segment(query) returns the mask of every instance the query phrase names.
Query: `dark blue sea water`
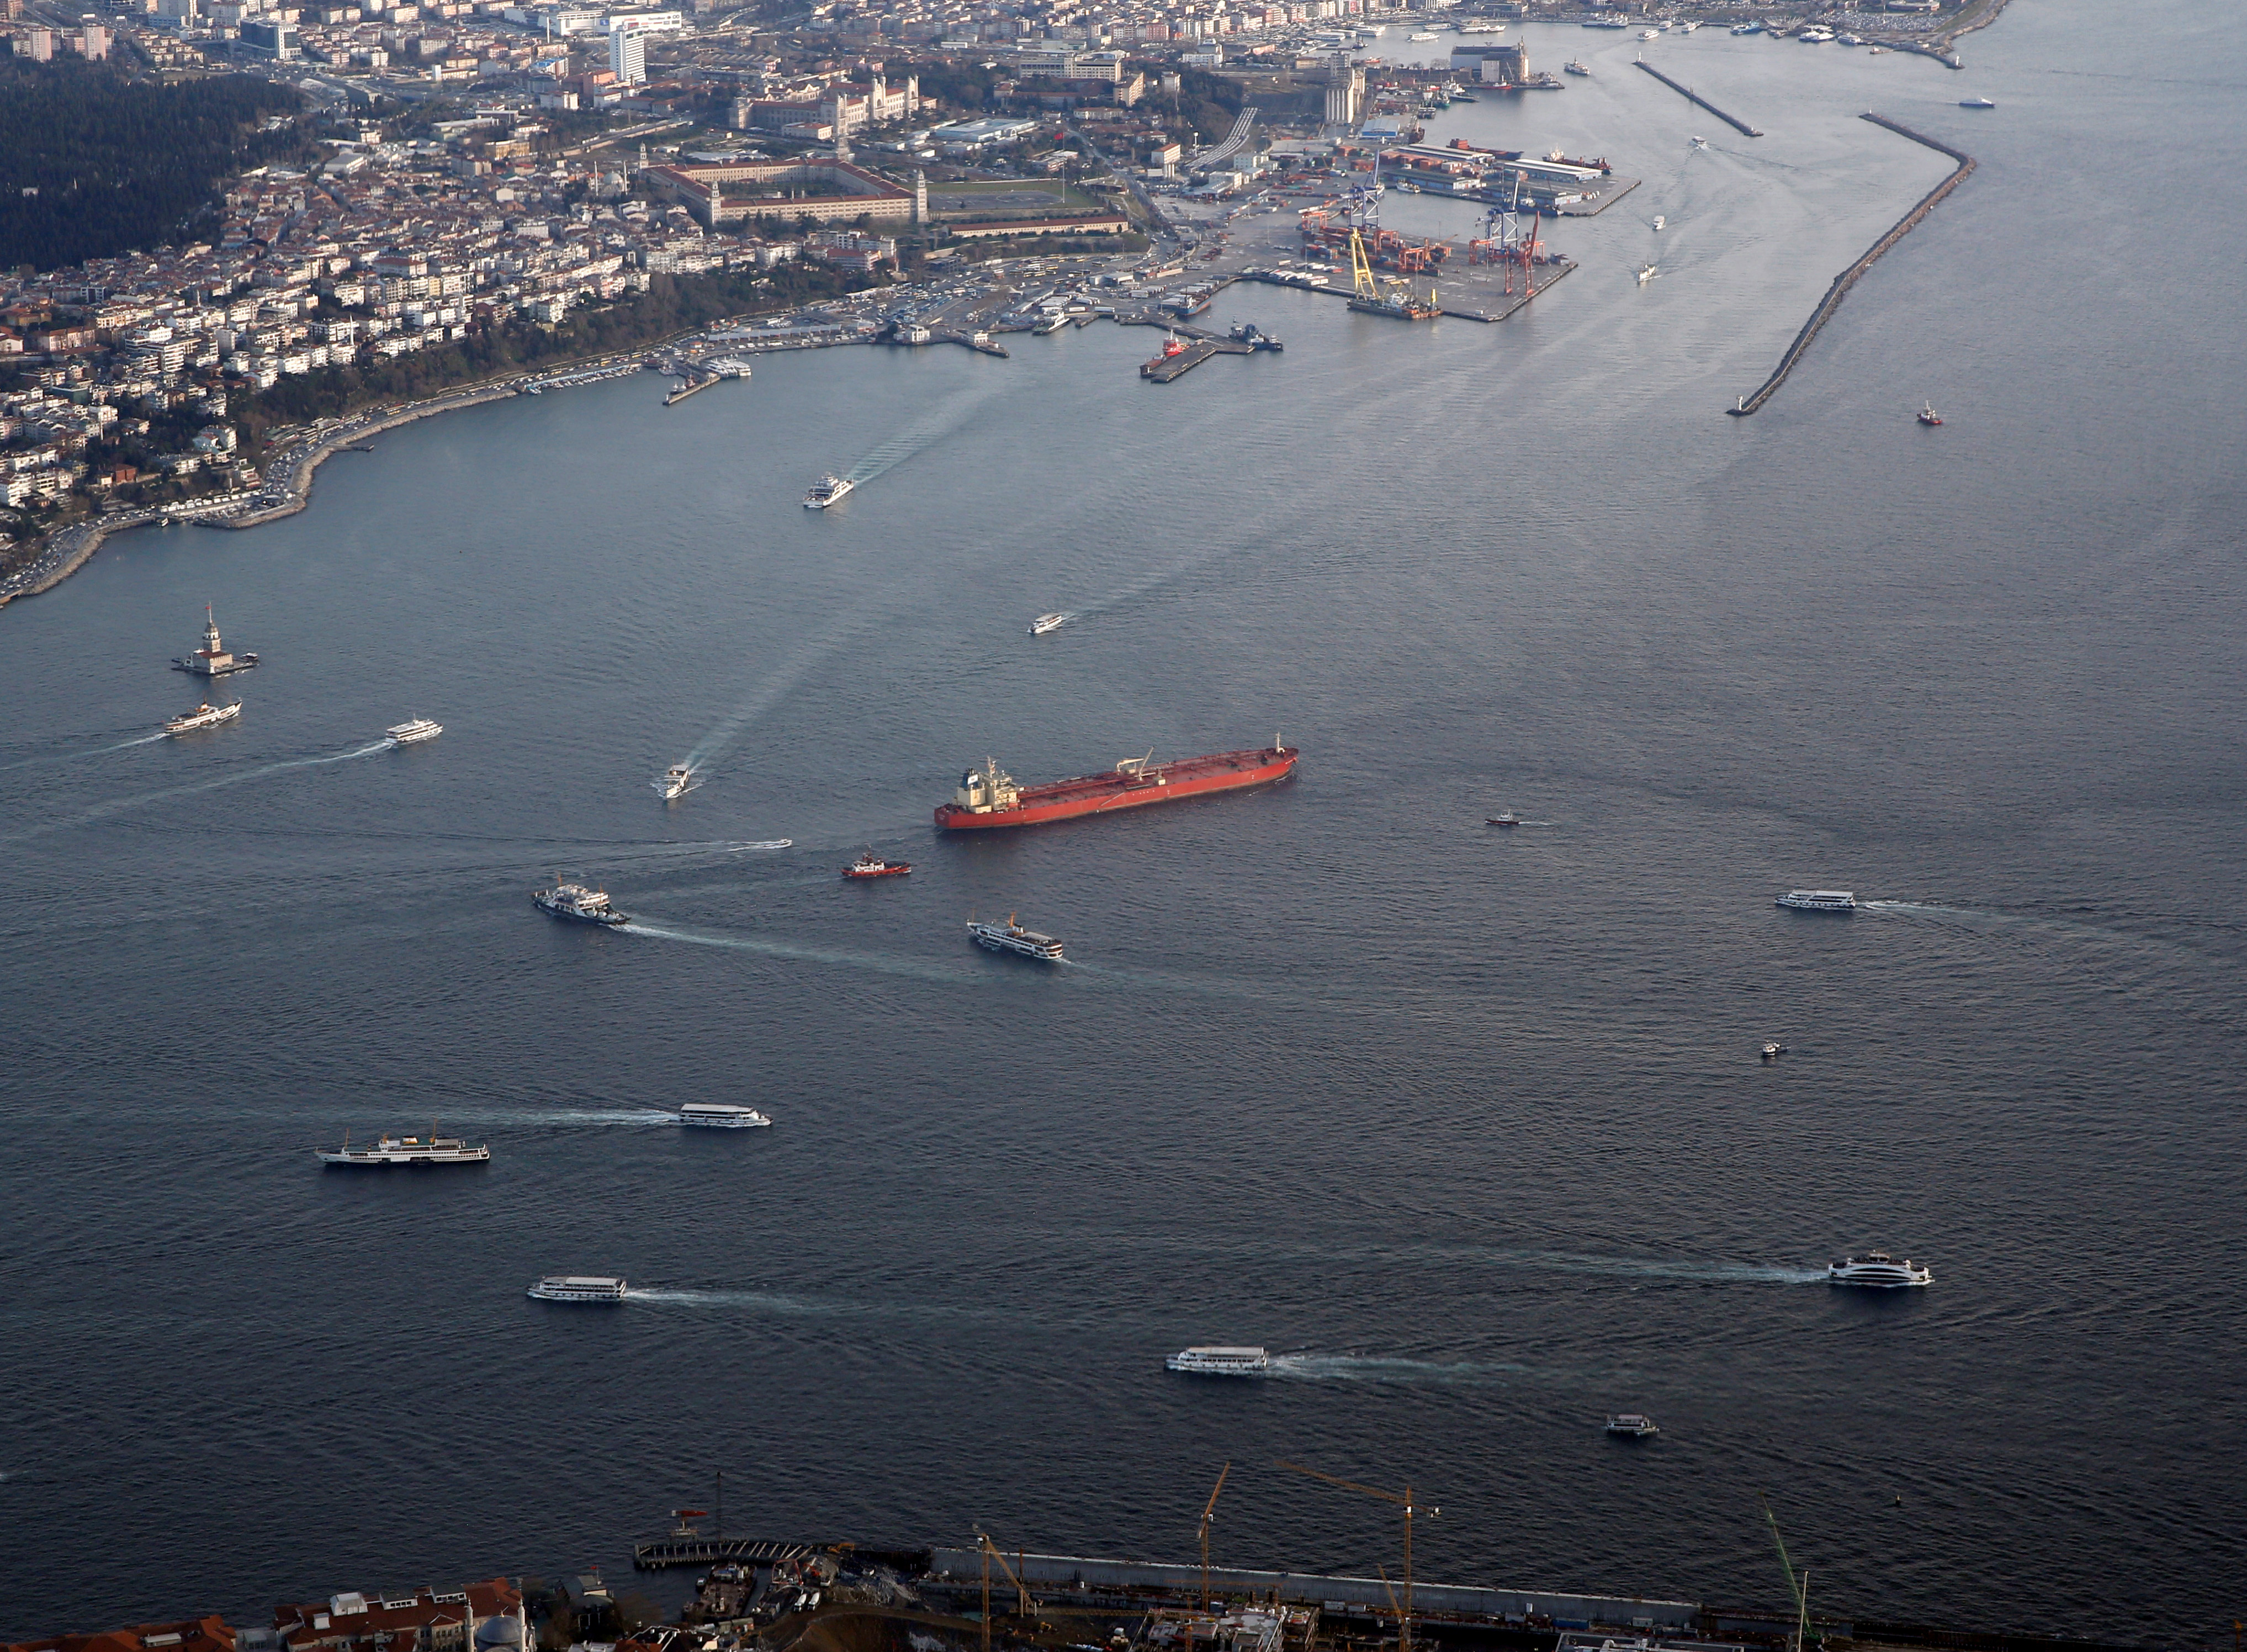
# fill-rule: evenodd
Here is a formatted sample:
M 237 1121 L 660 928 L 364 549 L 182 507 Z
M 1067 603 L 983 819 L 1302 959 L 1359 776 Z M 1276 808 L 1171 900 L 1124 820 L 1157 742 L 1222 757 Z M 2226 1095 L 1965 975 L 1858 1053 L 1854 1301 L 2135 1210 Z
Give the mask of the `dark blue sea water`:
M 1278 1471 L 1281 1457 L 1423 1494 L 1422 1577 L 1776 1605 L 1761 1492 L 1829 1611 L 2213 1645 L 2242 1607 L 2242 960 L 2247 960 L 2241 47 L 2221 8 L 2018 0 L 1952 74 L 1923 61 L 1700 35 L 1659 49 L 1772 135 L 1738 140 L 1642 75 L 1612 37 L 1533 32 L 1540 61 L 1596 47 L 1596 79 L 1523 107 L 1463 106 L 1436 131 L 1595 151 L 1648 182 L 1606 217 L 1554 232 L 1583 267 L 1513 324 L 1402 328 L 1307 296 L 1239 289 L 1221 303 L 1289 348 L 1144 386 L 1148 334 L 1102 328 L 1015 343 L 1012 360 L 853 350 L 785 358 L 669 410 L 646 378 L 423 422 L 326 467 L 310 511 L 256 532 L 128 535 L 55 592 L 0 613 L 9 707 L 0 724 L 1 1634 L 23 1635 L 390 1584 L 608 1565 L 726 1472 L 728 1525 L 781 1535 L 937 1540 L 1183 1560 L 1220 1464 L 1219 1560 L 1366 1573 L 1397 1558 L 1389 1510 Z M 1027 780 L 1273 739 L 1306 753 L 1282 788 L 1007 839 L 936 841 L 927 810 L 987 754 Z M 1729 420 L 1825 286 L 1946 164 L 1854 118 L 1868 106 L 1966 143 L 1983 168 L 1859 289 L 1768 412 Z M 232 644 L 262 652 L 238 724 L 195 740 L 132 744 L 193 696 L 165 667 L 210 600 Z M 317 1170 L 314 1144 L 433 1121 L 492 1141 L 488 1170 L 358 1178 Z M 1161 1355 L 1198 1340 L 1293 1350 L 1272 1381 L 1219 1386 L 1165 1377 Z M 642 921 L 614 934 L 551 924 L 526 895 L 557 869 L 597 879 Z M 1816 1282 L 1829 1257 L 1878 1244 L 1932 1263 L 1927 1292 L 1852 1296 Z M 967 945 L 971 910 L 1062 935 L 1072 961 L 1043 972 Z M 550 1271 L 619 1272 L 647 1294 L 607 1314 L 526 1301 Z M 683 1098 L 761 1106 L 770 1132 L 681 1132 L 656 1115 Z M 1797 884 L 1854 887 L 1867 911 L 1805 920 L 1771 904 Z M 914 861 L 912 878 L 859 888 L 835 871 L 861 846 Z M 878 472 L 824 515 L 796 503 L 822 470 Z M 693 751 L 710 783 L 666 809 L 647 781 Z M 1652 1411 L 1661 1439 L 1625 1450 L 1599 1433 L 1608 1410 Z M 365 749 L 408 714 L 446 724 L 434 745 Z M 1396 203 L 1457 232 L 1465 208 Z

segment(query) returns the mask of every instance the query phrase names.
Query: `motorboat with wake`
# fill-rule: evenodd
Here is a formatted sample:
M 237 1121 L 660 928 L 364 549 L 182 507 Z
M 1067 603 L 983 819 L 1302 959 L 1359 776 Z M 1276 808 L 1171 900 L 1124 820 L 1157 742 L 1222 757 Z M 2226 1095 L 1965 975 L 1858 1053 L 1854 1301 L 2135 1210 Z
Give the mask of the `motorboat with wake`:
M 665 802 L 673 801 L 695 788 L 702 782 L 700 775 L 691 764 L 670 766 L 664 774 L 651 783 Z
M 1831 1284 L 1879 1288 L 1901 1288 L 1928 1286 L 1931 1281 L 1931 1269 L 1909 1259 L 1898 1260 L 1882 1251 L 1872 1251 L 1861 1257 L 1852 1256 L 1829 1266 L 1828 1279 Z
M 219 726 L 237 718 L 242 709 L 240 702 L 213 705 L 206 700 L 192 710 L 170 720 L 166 723 L 163 733 L 167 739 Z
M 1036 636 L 1047 634 L 1059 628 L 1072 617 L 1067 612 L 1053 612 L 1036 616 L 1028 628 L 1028 634 Z
M 1656 277 L 1659 272 L 1657 264 L 1648 263 L 1636 274 L 1636 282 L 1642 286 Z

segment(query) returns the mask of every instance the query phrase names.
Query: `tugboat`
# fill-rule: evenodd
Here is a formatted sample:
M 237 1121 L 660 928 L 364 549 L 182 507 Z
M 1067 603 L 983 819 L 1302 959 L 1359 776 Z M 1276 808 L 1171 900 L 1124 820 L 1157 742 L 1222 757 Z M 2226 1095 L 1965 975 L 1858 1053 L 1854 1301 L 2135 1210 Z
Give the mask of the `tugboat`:
M 166 737 L 175 737 L 220 725 L 238 717 L 242 707 L 239 701 L 215 706 L 207 701 L 199 704 L 196 708 L 167 720 L 163 732 Z
M 1021 927 L 1012 913 L 1005 925 L 970 918 L 966 925 L 971 937 L 977 944 L 990 950 L 1012 952 L 1042 961 L 1062 961 L 1063 954 L 1062 943 L 1057 939 Z
M 555 888 L 533 891 L 533 902 L 548 913 L 562 919 L 611 926 L 620 925 L 628 921 L 627 915 L 611 909 L 608 893 L 557 879 Z
M 171 668 L 201 676 L 213 678 L 255 667 L 260 661 L 256 652 L 231 653 L 224 650 L 210 605 L 207 604 L 207 623 L 201 648 L 185 659 L 174 659 Z
M 1938 427 L 1943 425 L 1943 420 L 1935 412 L 1930 402 L 1924 405 L 1922 410 L 1916 415 L 1917 421 L 1923 426 Z
M 844 878 L 862 879 L 907 875 L 912 870 L 909 863 L 891 863 L 874 856 L 870 850 L 861 854 L 850 866 L 843 868 L 841 874 Z
M 807 493 L 802 502 L 807 509 L 823 509 L 833 506 L 855 489 L 856 482 L 847 478 L 827 475 L 820 478 Z

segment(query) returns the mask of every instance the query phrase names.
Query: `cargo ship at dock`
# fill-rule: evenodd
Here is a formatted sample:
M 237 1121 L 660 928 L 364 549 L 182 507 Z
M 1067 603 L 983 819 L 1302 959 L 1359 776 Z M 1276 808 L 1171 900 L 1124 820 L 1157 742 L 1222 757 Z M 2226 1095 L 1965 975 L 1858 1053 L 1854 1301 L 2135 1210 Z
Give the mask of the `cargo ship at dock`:
M 937 807 L 933 819 L 940 830 L 984 829 L 1048 823 L 1272 783 L 1288 777 L 1298 761 L 1298 750 L 1275 742 L 1274 747 L 1214 754 L 1156 765 L 1151 756 L 1124 760 L 1105 773 L 1024 788 L 989 760 L 983 769 L 966 771 L 953 802 Z

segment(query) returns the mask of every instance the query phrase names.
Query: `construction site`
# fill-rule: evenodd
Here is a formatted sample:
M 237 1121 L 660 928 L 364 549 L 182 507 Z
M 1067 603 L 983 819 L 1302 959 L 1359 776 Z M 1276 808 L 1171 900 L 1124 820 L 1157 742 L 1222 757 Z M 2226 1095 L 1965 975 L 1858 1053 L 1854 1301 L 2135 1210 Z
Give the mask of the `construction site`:
M 638 1629 L 616 1652 L 1878 1652 L 1883 1649 L 1946 1649 L 1952 1652 L 2126 1652 L 2095 1642 L 1846 1619 L 1813 1609 L 1807 1575 L 1791 1564 L 1777 1520 L 1765 1509 L 1773 1557 L 1768 1579 L 1748 1580 L 1746 1591 L 1786 1601 L 1782 1609 L 1719 1608 L 1697 1601 L 1420 1580 L 1411 1555 L 1415 1523 L 1441 1512 L 1417 1500 L 1413 1487 L 1369 1485 L 1290 1462 L 1275 1466 L 1323 1485 L 1329 1496 L 1376 1499 L 1388 1506 L 1395 1552 L 1370 1577 L 1235 1568 L 1212 1563 L 1212 1533 L 1233 1464 L 1221 1468 L 1194 1531 L 1199 1562 L 1171 1563 L 1067 1555 L 1009 1546 L 979 1527 L 970 1545 L 904 1548 L 780 1541 L 702 1530 L 702 1510 L 674 1510 L 680 1524 L 666 1537 L 634 1546 L 639 1568 L 696 1567 L 693 1594 L 675 1623 Z

